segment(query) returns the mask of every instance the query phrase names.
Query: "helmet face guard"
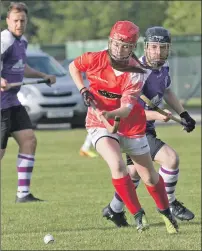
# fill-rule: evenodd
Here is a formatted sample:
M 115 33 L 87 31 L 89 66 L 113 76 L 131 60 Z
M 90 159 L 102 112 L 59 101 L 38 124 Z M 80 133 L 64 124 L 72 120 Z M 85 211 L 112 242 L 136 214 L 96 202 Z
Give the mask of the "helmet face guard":
M 171 36 L 169 32 L 169 31 L 162 27 L 157 26 L 153 26 L 155 27 L 148 28 L 145 34 L 145 41 L 144 39 L 145 44 L 144 51 L 145 49 L 145 54 L 148 64 L 153 68 L 158 68 L 162 66 L 164 64 L 168 57 L 170 52 L 171 42 Z
M 119 21 L 114 24 L 114 25 L 111 30 L 109 38 L 108 47 L 109 54 L 111 58 L 120 63 L 124 63 L 128 61 L 130 56 L 132 53 L 134 48 L 135 48 L 137 41 L 139 37 L 139 27 L 137 26 L 133 23 L 129 21 Z
M 170 43 L 152 42 L 147 42 L 146 41 L 144 51 L 145 49 L 145 54 L 147 61 L 151 67 L 155 69 L 160 67 L 164 64 L 168 57 L 170 52 Z
M 109 38 L 108 46 L 108 50 L 111 57 L 112 58 L 116 61 L 122 62 L 127 61 L 132 53 L 135 46 L 135 44 L 131 43 L 127 43 L 120 40 L 116 39 Z

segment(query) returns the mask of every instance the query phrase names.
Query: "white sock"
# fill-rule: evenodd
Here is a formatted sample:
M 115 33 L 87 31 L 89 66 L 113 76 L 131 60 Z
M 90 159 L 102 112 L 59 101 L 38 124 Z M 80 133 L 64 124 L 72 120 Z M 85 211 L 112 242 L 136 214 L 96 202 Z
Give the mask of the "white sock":
M 110 206 L 113 211 L 117 213 L 119 213 L 123 211 L 124 205 L 123 201 L 121 201 L 118 195 L 118 194 L 115 193 L 115 194 L 111 202 L 110 201 Z
M 17 164 L 18 179 L 18 183 L 17 196 L 20 198 L 22 198 L 26 196 L 30 193 L 30 186 L 31 178 L 35 160 L 33 155 L 31 155 L 19 153 L 18 155 Z
M 82 151 L 89 151 L 92 143 L 91 140 L 91 135 L 89 134 L 88 133 L 85 139 L 84 143 L 81 148 Z
M 178 168 L 174 170 L 172 170 L 168 168 L 164 167 L 160 167 L 159 172 L 159 173 L 162 177 L 164 181 L 165 185 L 166 192 L 168 197 L 169 203 L 171 203 L 176 200 L 175 193 L 175 188 L 178 180 L 179 170 Z

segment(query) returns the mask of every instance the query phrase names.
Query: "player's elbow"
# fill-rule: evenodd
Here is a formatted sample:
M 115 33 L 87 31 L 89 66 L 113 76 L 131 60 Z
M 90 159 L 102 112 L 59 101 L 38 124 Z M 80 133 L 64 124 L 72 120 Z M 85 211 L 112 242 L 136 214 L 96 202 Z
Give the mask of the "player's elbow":
M 79 71 L 76 67 L 74 63 L 74 61 L 69 64 L 69 69 L 70 75 L 72 73 L 79 72 Z
M 70 66 L 68 67 L 70 72 L 72 72 L 75 68 L 74 62 L 72 62 L 68 65 Z

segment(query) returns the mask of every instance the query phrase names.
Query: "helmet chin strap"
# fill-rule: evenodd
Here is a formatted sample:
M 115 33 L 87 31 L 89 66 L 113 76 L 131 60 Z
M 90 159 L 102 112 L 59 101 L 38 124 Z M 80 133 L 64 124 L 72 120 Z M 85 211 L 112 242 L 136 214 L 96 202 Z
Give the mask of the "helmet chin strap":
M 133 52 L 131 49 L 131 51 L 127 56 L 119 58 L 115 55 L 112 53 L 111 44 L 112 40 L 109 39 L 108 45 L 108 49 L 109 55 L 111 58 L 112 59 L 117 63 L 125 65 L 128 64 L 129 60 L 130 57 Z M 126 42 L 125 44 L 127 44 Z
M 129 60 L 130 54 L 128 57 L 118 58 L 110 53 L 110 57 L 117 62 L 120 63 L 124 64 L 128 62 Z
M 158 69 L 162 67 L 167 59 L 169 54 L 170 44 L 168 43 L 149 42 L 147 42 L 146 41 L 144 50 L 147 63 L 150 67 L 154 69 Z M 165 51 L 162 51 L 160 55 L 160 59 L 151 59 L 150 54 L 148 50 L 148 45 L 150 44 L 157 45 L 159 45 L 157 44 L 166 46 Z
M 154 61 L 152 62 L 146 54 L 146 63 L 150 66 L 151 66 L 152 69 L 160 69 L 158 68 L 162 67 L 166 60 L 160 61 Z
M 163 65 L 165 62 L 166 61 L 158 62 L 159 61 L 151 63 L 150 63 L 152 68 L 157 69 L 158 69 L 163 66 Z

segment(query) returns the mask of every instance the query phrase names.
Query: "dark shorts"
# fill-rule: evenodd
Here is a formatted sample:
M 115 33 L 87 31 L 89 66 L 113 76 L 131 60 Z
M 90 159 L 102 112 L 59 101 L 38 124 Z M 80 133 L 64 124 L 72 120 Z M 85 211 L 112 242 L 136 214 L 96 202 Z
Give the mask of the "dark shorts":
M 25 108 L 21 105 L 19 106 L 17 106 L 6 109 L 2 109 L 1 112 L 1 149 L 5 149 L 7 145 L 8 139 L 11 133 L 17 131 L 19 131 L 27 129 L 32 129 L 32 124 Z
M 153 130 L 146 133 L 146 134 L 150 149 L 150 153 L 153 161 L 154 161 L 154 159 L 157 153 L 165 143 L 165 142 L 161 141 L 163 140 L 158 139 L 156 134 L 155 130 Z M 126 157 L 127 165 L 133 165 L 133 163 L 130 157 L 126 154 Z

